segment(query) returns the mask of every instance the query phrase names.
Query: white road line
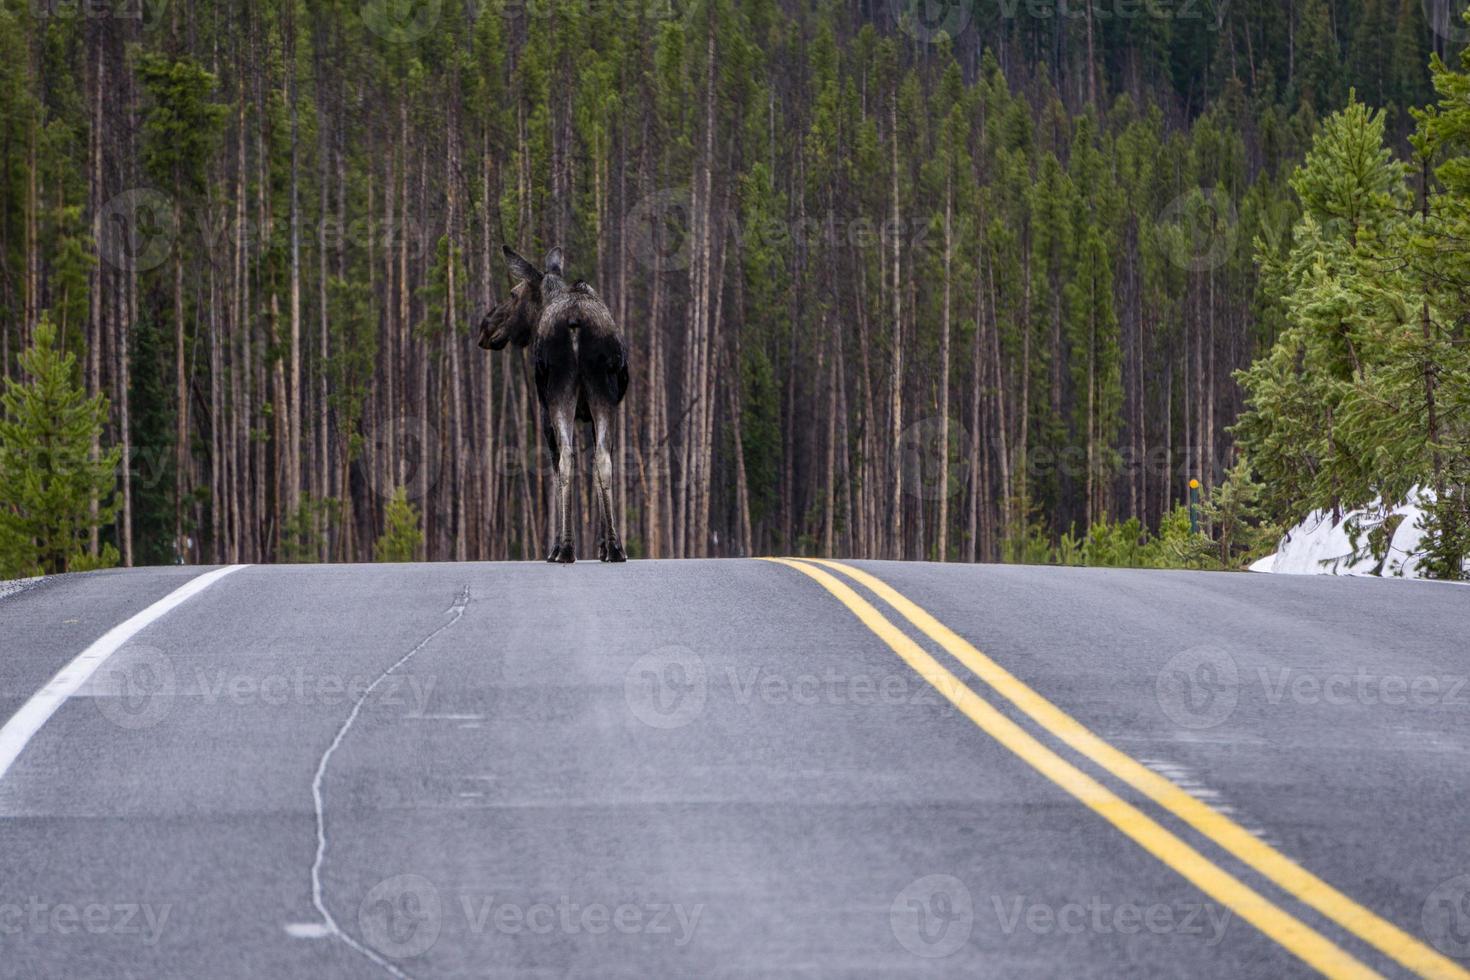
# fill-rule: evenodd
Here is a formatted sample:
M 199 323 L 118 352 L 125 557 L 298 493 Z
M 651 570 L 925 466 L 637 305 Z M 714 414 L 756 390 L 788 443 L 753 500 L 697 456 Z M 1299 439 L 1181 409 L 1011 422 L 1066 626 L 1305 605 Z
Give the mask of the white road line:
M 199 576 L 112 629 L 85 649 L 30 698 L 0 730 L 0 781 L 4 777 L 34 736 L 70 696 L 89 680 L 109 657 L 139 632 L 193 596 L 203 591 L 224 577 L 248 566 L 232 565 Z

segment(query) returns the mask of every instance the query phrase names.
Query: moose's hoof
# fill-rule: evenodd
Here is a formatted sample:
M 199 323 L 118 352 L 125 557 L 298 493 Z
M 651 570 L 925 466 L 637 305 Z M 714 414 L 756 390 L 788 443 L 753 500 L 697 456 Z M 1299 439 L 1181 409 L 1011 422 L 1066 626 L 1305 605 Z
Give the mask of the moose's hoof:
M 602 560 L 609 563 L 621 563 L 627 561 L 627 556 L 621 544 L 614 544 L 608 548 L 606 556 Z
M 575 550 L 571 544 L 562 544 L 557 547 L 547 561 L 553 563 L 571 564 L 575 562 Z
M 605 562 L 609 561 L 608 552 L 608 547 L 606 541 L 599 541 L 598 548 L 598 561 Z

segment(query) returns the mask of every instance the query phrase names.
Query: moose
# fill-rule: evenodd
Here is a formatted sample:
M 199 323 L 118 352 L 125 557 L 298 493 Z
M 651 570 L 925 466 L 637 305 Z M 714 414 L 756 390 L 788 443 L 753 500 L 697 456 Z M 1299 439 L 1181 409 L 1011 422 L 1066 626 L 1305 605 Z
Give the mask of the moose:
M 589 284 L 582 280 L 569 283 L 564 279 L 564 256 L 560 246 L 550 249 L 541 271 L 507 245 L 502 248 L 515 284 L 507 298 L 487 312 L 479 324 L 479 348 L 499 352 L 509 344 L 532 348 L 535 385 L 544 421 L 544 434 L 555 466 L 556 490 L 553 521 L 553 543 L 547 562 L 569 564 L 575 562 L 575 544 L 571 516 L 571 486 L 576 450 L 574 422 L 589 422 L 593 425 L 596 502 L 600 524 L 598 555 L 603 562 L 626 562 L 626 555 L 615 526 L 611 492 L 612 462 L 609 444 L 614 416 L 627 391 L 629 376 L 625 345 L 608 308 Z

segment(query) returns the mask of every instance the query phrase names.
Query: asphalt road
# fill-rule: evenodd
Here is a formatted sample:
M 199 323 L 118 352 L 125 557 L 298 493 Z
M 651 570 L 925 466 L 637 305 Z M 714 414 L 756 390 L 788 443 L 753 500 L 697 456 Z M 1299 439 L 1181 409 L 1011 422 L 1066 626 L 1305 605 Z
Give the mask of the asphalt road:
M 1238 977 L 1464 975 L 1470 953 L 1470 590 L 1430 583 L 1140 571 L 852 562 L 933 616 L 927 627 L 846 574 L 758 561 L 249 567 L 227 575 L 140 630 L 55 708 L 0 776 L 0 977 L 1143 977 Z M 205 570 L 168 568 L 59 577 L 0 601 L 0 743 L 60 670 L 103 635 Z

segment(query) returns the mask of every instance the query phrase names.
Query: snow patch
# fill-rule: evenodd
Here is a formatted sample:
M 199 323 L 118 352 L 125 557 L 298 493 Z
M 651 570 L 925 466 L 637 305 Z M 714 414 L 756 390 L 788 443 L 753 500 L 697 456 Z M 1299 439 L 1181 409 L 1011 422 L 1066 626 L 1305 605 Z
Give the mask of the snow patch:
M 1260 558 L 1250 566 L 1250 571 L 1281 574 L 1308 575 L 1337 575 L 1424 578 L 1420 563 L 1424 548 L 1424 531 L 1421 525 L 1425 507 L 1432 498 L 1430 491 L 1416 487 L 1402 504 L 1386 509 L 1378 499 L 1366 507 L 1345 513 L 1335 522 L 1331 510 L 1315 511 L 1283 537 L 1276 553 Z M 1367 540 L 1367 528 L 1396 517 L 1398 521 L 1385 554 L 1380 557 L 1373 555 Z M 1360 522 L 1359 545 L 1355 550 L 1349 528 Z

